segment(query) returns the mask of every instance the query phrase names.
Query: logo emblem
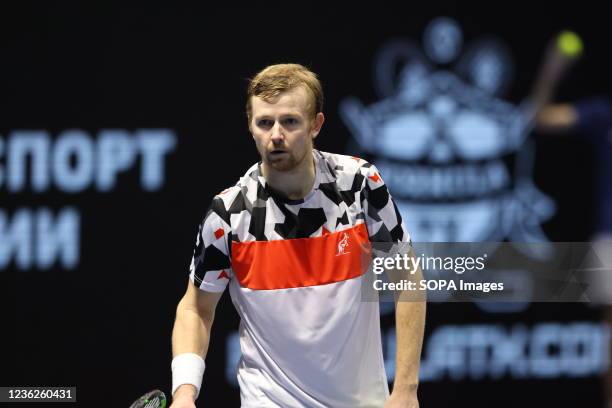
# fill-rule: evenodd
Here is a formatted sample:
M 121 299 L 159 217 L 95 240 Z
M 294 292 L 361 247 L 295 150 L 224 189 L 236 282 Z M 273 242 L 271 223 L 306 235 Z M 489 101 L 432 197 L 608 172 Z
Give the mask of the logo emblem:
M 346 248 L 348 245 L 349 241 L 349 237 L 348 233 L 344 233 L 342 237 L 342 238 L 338 244 L 337 248 L 337 252 L 336 256 L 350 254 L 350 252 L 345 252 Z

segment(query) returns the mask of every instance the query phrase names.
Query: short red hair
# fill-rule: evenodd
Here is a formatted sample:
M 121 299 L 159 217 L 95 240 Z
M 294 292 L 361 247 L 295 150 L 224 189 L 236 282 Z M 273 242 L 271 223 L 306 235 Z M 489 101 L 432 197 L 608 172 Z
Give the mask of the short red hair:
M 309 106 L 311 110 L 312 119 L 315 119 L 317 113 L 322 112 L 324 101 L 322 86 L 316 74 L 300 64 L 277 64 L 268 66 L 258 73 L 249 81 L 247 92 L 246 112 L 249 124 L 251 120 L 252 112 L 251 100 L 253 96 L 259 97 L 266 101 L 272 99 L 282 93 L 296 88 L 300 86 L 304 87 L 310 95 L 310 101 Z

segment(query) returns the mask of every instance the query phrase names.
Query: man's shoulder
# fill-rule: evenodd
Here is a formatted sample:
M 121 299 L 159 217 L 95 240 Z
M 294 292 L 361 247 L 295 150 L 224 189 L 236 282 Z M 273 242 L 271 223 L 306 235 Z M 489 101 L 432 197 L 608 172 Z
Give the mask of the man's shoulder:
M 348 181 L 355 187 L 355 183 L 362 181 L 367 177 L 371 175 L 375 168 L 372 164 L 360 157 L 320 151 L 319 152 L 324 159 L 329 169 L 339 183 L 344 184 Z
M 371 163 L 368 162 L 360 157 L 322 151 L 318 151 L 328 164 L 337 170 L 344 171 L 350 171 L 355 172 L 362 168 L 367 168 L 371 166 Z
M 258 163 L 255 163 L 240 177 L 236 184 L 227 188 L 216 194 L 213 199 L 213 207 L 218 207 L 223 206 L 225 210 L 229 210 L 232 206 L 237 198 L 252 190 L 257 191 L 257 186 L 259 174 L 259 168 Z

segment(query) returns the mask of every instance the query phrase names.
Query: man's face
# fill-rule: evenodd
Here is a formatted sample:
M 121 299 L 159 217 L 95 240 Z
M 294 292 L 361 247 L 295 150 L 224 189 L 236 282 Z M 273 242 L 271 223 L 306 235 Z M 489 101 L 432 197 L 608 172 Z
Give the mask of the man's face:
M 298 87 L 282 93 L 273 99 L 267 101 L 255 96 L 251 99 L 251 121 L 249 126 L 262 160 L 265 164 L 278 171 L 289 171 L 294 169 L 304 162 L 309 156 L 313 146 L 312 141 L 318 134 L 323 122 L 323 114 L 319 112 L 314 120 L 312 117 L 309 102 L 309 93 L 302 87 Z

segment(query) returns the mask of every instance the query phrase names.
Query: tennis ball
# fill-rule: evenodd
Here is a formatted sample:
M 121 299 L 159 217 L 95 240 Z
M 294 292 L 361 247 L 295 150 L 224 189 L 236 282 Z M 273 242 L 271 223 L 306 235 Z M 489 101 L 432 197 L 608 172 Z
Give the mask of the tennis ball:
M 557 42 L 557 46 L 560 52 L 567 57 L 574 58 L 580 56 L 582 52 L 583 48 L 582 40 L 580 38 L 576 33 L 569 31 L 563 31 L 559 36 Z

